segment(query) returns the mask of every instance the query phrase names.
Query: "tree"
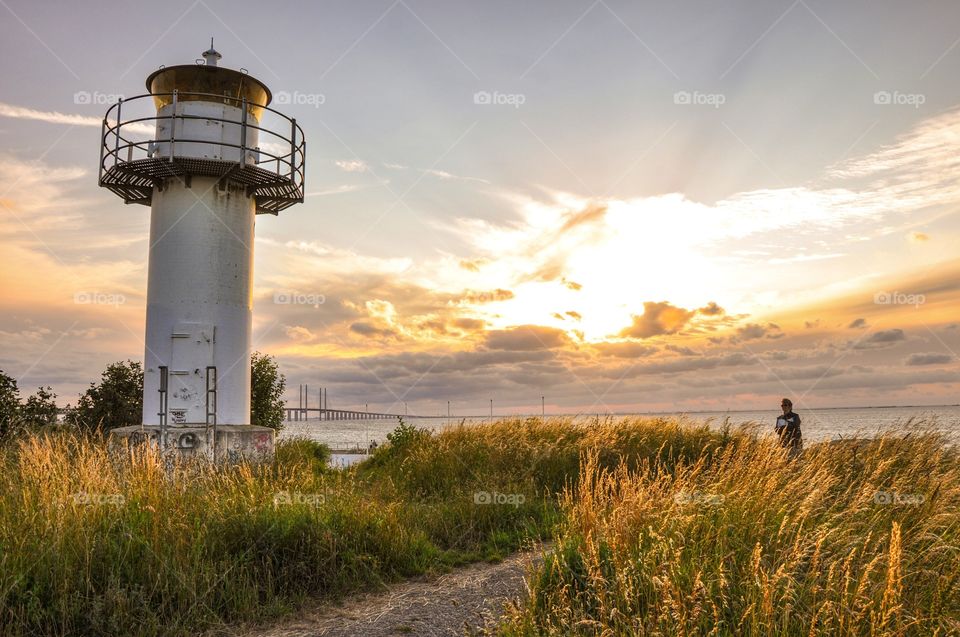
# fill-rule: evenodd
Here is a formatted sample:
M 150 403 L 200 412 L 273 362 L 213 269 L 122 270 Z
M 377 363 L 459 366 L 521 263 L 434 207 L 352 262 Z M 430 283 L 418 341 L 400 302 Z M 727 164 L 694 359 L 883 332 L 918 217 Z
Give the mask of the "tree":
M 35 394 L 31 395 L 21 409 L 21 416 L 23 421 L 31 425 L 50 425 L 55 424 L 57 420 L 58 408 L 55 401 L 56 395 L 49 386 L 45 387 L 40 386 Z
M 21 407 L 19 390 L 16 379 L 15 379 L 0 370 L 0 438 L 4 438 L 20 425 Z
M 100 384 L 91 383 L 89 388 L 80 397 L 76 407 L 71 413 L 71 420 L 79 426 L 93 429 L 98 428 L 108 429 L 142 423 L 143 370 L 140 362 L 128 361 L 110 364 L 102 374 Z
M 271 356 L 258 352 L 254 352 L 251 357 L 251 409 L 250 422 L 254 425 L 269 427 L 279 431 L 283 427 L 284 415 L 284 402 L 282 398 L 285 389 L 286 381 L 285 376 L 280 372 L 276 360 Z

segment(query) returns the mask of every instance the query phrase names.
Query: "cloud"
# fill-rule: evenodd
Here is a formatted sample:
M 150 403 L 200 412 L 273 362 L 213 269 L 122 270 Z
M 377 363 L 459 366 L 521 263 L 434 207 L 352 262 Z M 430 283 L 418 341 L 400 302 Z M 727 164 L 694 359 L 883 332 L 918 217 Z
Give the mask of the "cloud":
M 913 231 L 907 234 L 907 238 L 910 242 L 915 243 L 927 243 L 930 239 L 929 235 L 925 233 L 917 231 Z
M 369 168 L 365 161 L 357 159 L 355 160 L 337 160 L 333 163 L 345 172 L 367 172 Z
M 729 338 L 729 342 L 733 344 L 765 338 L 768 339 L 778 339 L 785 336 L 781 330 L 780 326 L 774 323 L 768 323 L 764 326 L 756 323 L 749 323 L 749 324 L 739 327 L 734 334 Z
M 485 343 L 487 348 L 497 350 L 526 351 L 533 351 L 559 348 L 567 346 L 571 343 L 567 334 L 563 330 L 536 325 L 524 325 L 502 330 L 492 330 L 487 332 Z
M 369 322 L 362 321 L 351 324 L 348 328 L 353 332 L 366 337 L 389 338 L 395 338 L 399 335 L 394 329 L 378 327 Z
M 481 178 L 457 175 L 446 171 L 434 168 L 421 169 L 412 167 L 397 163 L 388 163 L 383 164 L 384 167 L 393 170 L 411 170 L 446 180 L 458 180 L 490 184 L 488 180 Z
M 905 332 L 901 329 L 897 328 L 875 332 L 868 337 L 854 344 L 854 349 L 867 349 L 887 347 L 906 340 Z
M 640 343 L 634 342 L 602 342 L 594 345 L 593 348 L 602 356 L 622 358 L 640 358 L 649 356 L 658 352 L 658 348 Z
M 748 325 L 738 328 L 736 333 L 737 337 L 740 341 L 746 341 L 758 339 L 764 337 L 768 329 L 758 324 L 748 324 Z
M 947 364 L 954 360 L 952 355 L 941 353 L 913 353 L 905 359 L 904 364 L 908 366 L 921 366 L 941 364 Z
M 721 316 L 725 314 L 725 310 L 721 307 L 715 302 L 712 301 L 705 306 L 698 309 L 697 312 L 700 314 L 708 316 Z
M 326 196 L 340 194 L 357 191 L 363 188 L 363 186 L 347 184 L 342 184 L 334 187 L 320 190 L 307 192 L 304 196 L 308 198 L 316 196 Z
M 316 336 L 308 329 L 302 326 L 285 326 L 284 330 L 286 334 L 291 340 L 307 342 L 312 341 Z
M 90 127 L 100 128 L 104 118 L 75 114 L 68 114 L 55 111 L 43 111 L 0 102 L 0 117 L 38 121 L 53 124 Z M 122 130 L 139 134 L 154 135 L 156 131 L 155 127 L 147 123 L 132 123 L 123 125 Z
M 757 363 L 757 358 L 738 352 L 715 356 L 670 358 L 632 366 L 626 370 L 612 368 L 603 370 L 604 375 L 615 378 L 630 378 L 645 375 L 670 374 L 676 374 L 715 369 L 725 367 L 749 366 Z
M 498 289 L 483 291 L 473 291 L 469 290 L 465 292 L 461 298 L 462 302 L 477 304 L 481 304 L 504 301 L 513 299 L 515 295 L 512 291 L 498 288 Z
M 486 327 L 487 322 L 481 319 L 463 318 L 456 318 L 451 323 L 453 326 L 463 330 L 472 331 L 481 331 Z
M 563 224 L 558 230 L 558 234 L 565 234 L 576 228 L 586 225 L 594 225 L 603 220 L 607 212 L 607 208 L 604 204 L 589 203 L 586 207 L 581 210 L 571 212 L 567 216 Z
M 632 324 L 619 332 L 618 337 L 631 338 L 643 339 L 666 334 L 673 334 L 684 328 L 696 312 L 677 307 L 668 302 L 645 302 L 643 315 L 634 315 Z
M 893 153 L 873 155 L 855 184 L 755 190 L 708 205 L 679 193 L 629 199 L 587 198 L 551 192 L 541 201 L 513 196 L 510 214 L 465 220 L 456 228 L 458 252 L 416 252 L 416 246 L 394 258 L 314 241 L 281 241 L 259 236 L 255 319 L 259 335 L 281 352 L 284 366 L 310 377 L 320 366 L 347 396 L 363 397 L 381 389 L 362 365 L 369 365 L 400 394 L 416 383 L 416 396 L 453 396 L 502 391 L 503 400 L 526 400 L 516 386 L 557 383 L 555 393 L 573 398 L 581 381 L 601 396 L 621 376 L 625 382 L 610 392 L 626 405 L 642 401 L 666 402 L 709 395 L 729 405 L 753 399 L 776 381 L 762 371 L 732 371 L 768 360 L 805 360 L 784 373 L 811 379 L 829 368 L 838 351 L 860 336 L 843 330 L 853 316 L 879 325 L 878 312 L 898 316 L 884 323 L 912 330 L 916 307 L 875 306 L 871 294 L 860 294 L 864 307 L 835 307 L 813 313 L 810 306 L 835 282 L 877 290 L 876 260 L 823 263 L 816 259 L 843 254 L 852 244 L 884 234 L 895 246 L 913 222 L 896 216 L 960 198 L 960 190 L 951 181 L 960 129 L 941 119 L 937 134 L 925 135 L 933 151 L 908 138 Z M 87 223 L 99 233 L 109 221 L 76 202 L 79 190 L 63 188 L 67 180 L 89 175 L 80 170 L 39 164 L 24 172 L 21 185 L 2 204 L 24 220 L 1 221 L 6 257 L 0 279 L 6 300 L 0 300 L 6 359 L 32 360 L 63 332 L 71 348 L 114 319 L 104 311 L 73 329 L 55 321 L 78 312 L 65 292 L 113 271 L 133 272 L 122 279 L 99 278 L 142 291 L 145 225 L 132 226 L 138 256 L 128 264 L 97 254 L 95 270 L 83 260 L 91 233 L 74 236 Z M 877 348 L 866 357 L 875 371 L 848 366 L 830 387 L 906 386 L 912 382 L 949 382 L 951 376 L 936 369 L 904 369 L 904 365 L 940 364 L 891 346 L 908 339 L 902 329 L 867 336 L 860 349 Z M 886 287 L 927 294 L 924 321 L 954 321 L 959 277 L 938 267 L 922 286 Z M 273 290 L 297 290 L 326 296 L 320 307 L 270 304 Z M 94 127 L 100 119 L 78 123 L 59 113 L 8 111 L 5 116 Z M 129 312 L 137 317 L 93 344 L 127 333 L 142 334 L 142 303 Z M 45 298 L 61 294 L 67 301 L 46 315 L 28 294 L 40 287 Z M 39 268 L 43 239 L 65 264 Z M 44 317 L 45 333 L 21 325 L 23 316 Z M 568 331 L 541 325 L 556 308 Z M 71 281 L 67 287 L 39 286 L 32 279 Z M 341 162 L 343 170 L 362 173 L 365 162 Z M 442 180 L 454 178 L 444 170 L 423 171 Z M 750 357 L 734 350 L 736 343 L 750 343 Z M 861 279 L 836 275 L 859 266 Z M 672 335 L 656 348 L 644 339 Z M 842 397 L 846 401 L 865 401 L 866 392 Z M 41 190 L 63 169 L 53 191 Z M 612 333 L 633 341 L 602 341 Z M 104 241 L 128 241 L 127 236 L 109 236 Z M 19 333 L 37 334 L 32 340 L 16 338 Z M 797 308 L 793 321 L 781 316 Z
M 867 327 L 867 322 L 865 318 L 857 318 L 848 325 L 848 329 L 861 329 Z

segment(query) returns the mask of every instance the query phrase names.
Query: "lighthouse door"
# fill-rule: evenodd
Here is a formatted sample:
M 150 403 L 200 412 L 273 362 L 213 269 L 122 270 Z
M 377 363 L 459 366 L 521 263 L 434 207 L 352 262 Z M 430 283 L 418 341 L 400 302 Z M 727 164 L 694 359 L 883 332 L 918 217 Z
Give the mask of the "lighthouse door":
M 169 371 L 169 388 L 168 423 L 172 425 L 205 423 L 207 418 L 206 408 L 207 368 L 213 366 L 214 329 L 212 325 L 197 323 L 181 323 L 176 326 L 172 335 L 172 353 Z

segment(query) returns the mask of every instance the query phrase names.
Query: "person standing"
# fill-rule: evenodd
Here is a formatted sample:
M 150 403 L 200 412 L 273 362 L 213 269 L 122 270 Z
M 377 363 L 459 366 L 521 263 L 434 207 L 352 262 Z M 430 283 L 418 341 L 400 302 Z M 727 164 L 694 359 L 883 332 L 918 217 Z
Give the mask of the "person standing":
M 799 415 L 793 412 L 792 401 L 788 398 L 784 398 L 781 403 L 782 415 L 778 416 L 775 428 L 781 446 L 789 449 L 791 457 L 795 456 L 801 451 L 802 447 L 801 419 Z

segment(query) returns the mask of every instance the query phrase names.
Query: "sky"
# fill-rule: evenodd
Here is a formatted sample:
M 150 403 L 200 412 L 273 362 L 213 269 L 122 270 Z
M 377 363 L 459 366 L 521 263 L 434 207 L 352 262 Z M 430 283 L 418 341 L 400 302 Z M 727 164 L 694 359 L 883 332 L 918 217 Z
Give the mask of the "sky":
M 482 414 L 540 412 L 571 413 L 775 408 L 788 395 L 800 409 L 830 406 L 955 404 L 960 383 L 960 82 L 960 5 L 952 1 L 848 0 L 471 2 L 411 0 L 248 3 L 211 0 L 83 3 L 0 0 L 0 365 L 27 392 L 47 384 L 68 404 L 113 360 L 142 360 L 150 210 L 123 202 L 97 185 L 99 123 L 110 103 L 144 93 L 144 78 L 161 65 L 190 64 L 214 39 L 225 67 L 246 69 L 272 89 L 275 107 L 299 121 L 307 140 L 306 200 L 276 216 L 259 216 L 256 225 L 253 347 L 278 358 L 294 403 L 300 383 L 327 388 L 330 407 L 418 413 Z

